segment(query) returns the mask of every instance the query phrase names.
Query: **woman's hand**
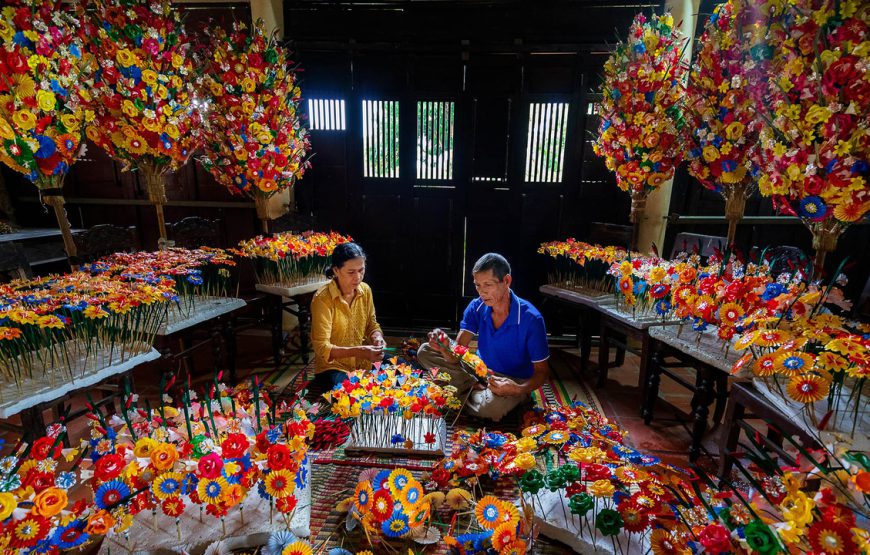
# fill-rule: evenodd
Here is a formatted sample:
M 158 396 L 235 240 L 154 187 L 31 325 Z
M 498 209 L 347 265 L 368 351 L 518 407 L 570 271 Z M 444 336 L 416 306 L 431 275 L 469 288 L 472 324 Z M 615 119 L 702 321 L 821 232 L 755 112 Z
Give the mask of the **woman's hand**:
M 383 336 L 377 333 L 372 339 L 372 345 L 377 348 L 381 349 L 386 348 L 387 344 Z
M 368 360 L 372 362 L 379 362 L 383 360 L 383 347 L 363 345 L 357 348 L 358 353 L 356 358 L 360 358 Z

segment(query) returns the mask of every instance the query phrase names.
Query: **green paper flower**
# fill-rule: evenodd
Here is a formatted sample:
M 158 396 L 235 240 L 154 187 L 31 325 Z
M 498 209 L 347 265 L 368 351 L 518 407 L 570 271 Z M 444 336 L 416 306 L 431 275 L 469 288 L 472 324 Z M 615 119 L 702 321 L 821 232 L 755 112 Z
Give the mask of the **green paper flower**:
M 623 526 L 624 522 L 620 514 L 616 510 L 604 508 L 600 511 L 596 517 L 596 528 L 606 536 L 613 536 L 618 534 Z
M 521 490 L 526 493 L 537 494 L 544 485 L 544 479 L 540 472 L 534 469 L 525 473 L 522 477 L 520 481 Z
M 577 481 L 580 477 L 580 470 L 576 464 L 568 464 L 560 468 L 566 483 Z
M 756 519 L 749 523 L 744 530 L 745 538 L 750 548 L 755 552 L 765 555 L 772 555 L 780 551 L 780 546 L 772 530 L 765 524 L 761 521 Z
M 195 436 L 191 442 L 193 447 L 192 454 L 193 458 L 198 459 L 208 454 L 201 448 L 203 442 L 207 439 L 205 435 L 200 434 Z
M 588 494 L 583 493 L 572 496 L 569 502 L 570 513 L 582 516 L 586 515 L 586 513 L 594 507 L 594 499 Z
M 547 475 L 544 479 L 544 483 L 547 488 L 548 489 L 553 492 L 559 491 L 559 490 L 564 488 L 566 484 L 565 479 L 562 473 L 557 470 L 549 473 Z

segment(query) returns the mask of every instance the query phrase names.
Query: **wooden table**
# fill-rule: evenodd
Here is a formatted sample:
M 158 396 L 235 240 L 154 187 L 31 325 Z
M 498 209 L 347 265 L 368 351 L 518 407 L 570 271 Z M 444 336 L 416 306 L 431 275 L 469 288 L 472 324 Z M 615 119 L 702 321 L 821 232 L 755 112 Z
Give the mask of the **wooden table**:
M 20 385 L 3 383 L 0 398 L 0 419 L 8 419 L 16 415 L 20 416 L 25 437 L 36 438 L 45 435 L 46 427 L 43 415 L 44 410 L 54 407 L 60 400 L 90 388 L 108 379 L 121 376 L 131 371 L 138 365 L 160 358 L 160 352 L 149 346 L 144 346 L 141 353 L 123 356 L 116 352 L 111 357 L 108 352 L 97 355 L 93 367 L 82 371 L 76 371 L 71 378 L 69 372 L 56 368 L 50 368 L 35 374 L 33 379 L 24 379 Z
M 593 334 L 600 329 L 600 306 L 614 304 L 615 302 L 614 295 L 590 290 L 588 294 L 577 290 L 569 289 L 555 285 L 542 285 L 539 290 L 546 300 L 551 299 L 562 304 L 578 309 L 579 314 L 578 345 L 580 353 L 581 371 L 585 373 L 588 369 L 591 352 Z M 617 361 L 624 361 L 624 351 L 619 350 L 617 354 Z
M 609 368 L 622 366 L 624 361 L 618 357 L 614 363 L 610 363 L 610 348 L 611 344 L 626 351 L 632 352 L 640 357 L 640 364 L 638 380 L 638 386 L 643 391 L 647 381 L 647 363 L 650 343 L 649 330 L 657 327 L 677 325 L 678 320 L 663 320 L 659 317 L 635 318 L 628 314 L 619 310 L 615 305 L 599 305 L 600 317 L 600 337 L 597 387 L 605 385 Z M 641 346 L 639 351 L 628 344 L 630 337 L 640 342 Z
M 652 343 L 646 353 L 644 366 L 648 369 L 647 382 L 644 389 L 644 399 L 641 413 L 647 426 L 652 420 L 655 403 L 658 398 L 660 381 L 663 374 L 692 392 L 692 429 L 689 457 L 692 462 L 700 456 L 703 437 L 708 427 L 709 407 L 716 400 L 716 406 L 713 416 L 714 423 L 718 426 L 728 398 L 728 381 L 733 365 L 741 355 L 731 347 L 726 349 L 714 331 L 696 332 L 688 326 L 668 326 L 649 329 L 649 336 Z M 672 371 L 677 368 L 690 368 L 695 370 L 695 384 L 691 384 Z M 668 362 L 665 358 L 672 358 L 675 362 Z
M 300 349 L 298 354 L 303 364 L 309 364 L 309 350 L 310 304 L 315 293 L 322 287 L 328 285 L 329 280 L 319 279 L 320 280 L 289 286 L 278 284 L 259 284 L 255 286 L 257 291 L 274 296 L 272 311 L 272 323 L 273 355 L 276 368 L 280 367 L 281 359 L 283 316 L 284 311 L 298 317 L 300 334 Z
M 791 421 L 771 405 L 770 401 L 756 389 L 750 381 L 736 383 L 732 385 L 725 416 L 723 433 L 720 437 L 718 478 L 725 480 L 730 479 L 731 469 L 736 460 L 736 456 L 741 430 L 766 450 L 771 451 L 782 460 L 784 465 L 795 466 L 795 461 L 783 448 L 783 440 L 784 434 L 801 438 L 803 445 L 808 448 L 816 446 L 816 441 L 800 426 Z M 753 419 L 762 420 L 766 425 L 766 433 L 762 433 L 748 421 Z
M 67 257 L 62 240 L 62 235 L 60 230 L 56 228 L 31 228 L 29 229 L 21 229 L 15 233 L 0 234 L 0 242 L 13 242 L 21 244 L 28 262 L 32 266 L 65 262 Z M 74 229 L 73 234 L 82 230 Z
M 188 357 L 194 351 L 207 344 L 211 344 L 216 365 L 219 365 L 221 360 L 225 362 L 231 383 L 236 384 L 236 355 L 235 312 L 247 304 L 244 299 L 229 297 L 198 297 L 189 314 L 185 315 L 180 310 L 170 310 L 165 321 L 157 331 L 155 340 L 162 346 L 161 350 L 164 361 L 171 365 L 174 361 Z M 208 338 L 186 348 L 182 338 L 181 347 L 177 352 L 173 352 L 171 346 L 171 338 L 205 325 L 211 325 L 211 330 Z

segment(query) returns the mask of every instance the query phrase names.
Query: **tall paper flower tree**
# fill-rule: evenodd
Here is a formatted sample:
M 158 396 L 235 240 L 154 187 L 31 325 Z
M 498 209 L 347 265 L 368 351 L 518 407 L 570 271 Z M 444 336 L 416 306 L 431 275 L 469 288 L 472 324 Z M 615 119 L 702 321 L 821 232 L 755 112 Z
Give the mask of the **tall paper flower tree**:
M 278 44 L 275 36 L 266 33 L 262 20 L 258 20 L 251 30 L 237 21 L 229 34 L 221 28 L 214 28 L 207 59 L 201 66 L 203 96 L 209 99 L 210 112 L 206 122 L 206 137 L 201 164 L 233 194 L 246 195 L 254 200 L 258 216 L 263 222 L 264 231 L 268 231 L 267 200 L 277 192 L 292 187 L 310 165 L 306 158 L 310 146 L 306 130 L 301 126 L 298 110 L 301 94 L 287 51 Z
M 82 99 L 87 99 L 91 78 L 88 64 L 83 61 L 82 45 L 77 35 L 78 21 L 58 0 L 14 0 L 0 10 L 0 132 L 0 161 L 26 176 L 39 190 L 44 201 L 53 207 L 60 227 L 68 256 L 75 257 L 76 251 L 68 220 L 63 206 L 62 185 L 69 169 L 80 154 L 85 126 L 94 115 L 84 108 Z
M 93 55 L 98 62 L 94 91 L 96 120 L 87 130 L 87 137 L 124 165 L 122 169 L 140 171 L 144 179 L 149 200 L 156 206 L 161 239 L 166 239 L 163 206 L 166 202 L 164 179 L 166 172 L 177 170 L 186 163 L 201 141 L 201 117 L 194 104 L 195 92 L 193 61 L 191 55 L 192 43 L 186 34 L 177 11 L 172 10 L 170 0 L 97 0 L 93 20 L 83 28 Z
M 870 211 L 870 188 L 866 179 L 870 171 L 870 82 L 868 76 L 870 53 L 868 30 L 870 8 L 854 0 L 793 0 L 775 24 L 770 26 L 770 45 L 774 53 L 769 100 L 758 104 L 764 107 L 769 125 L 763 130 L 761 143 L 764 162 L 758 188 L 763 195 L 773 197 L 776 206 L 800 217 L 812 233 L 817 272 L 822 269 L 826 253 L 835 250 L 838 238 L 848 225 L 865 217 Z
M 755 190 L 760 161 L 759 136 L 763 121 L 757 114 L 755 102 L 766 90 L 770 60 L 772 53 L 764 38 L 766 29 L 764 12 L 751 0 L 731 0 L 716 7 L 707 23 L 692 70 L 687 95 L 687 114 L 690 119 L 692 149 L 689 153 L 689 172 L 705 187 L 720 194 L 725 200 L 725 213 L 728 224 L 728 243 L 733 242 L 737 225 L 743 216 L 746 200 Z
M 605 158 L 607 168 L 615 172 L 619 188 L 631 194 L 631 219 L 635 229 L 632 248 L 636 248 L 638 226 L 649 194 L 673 176 L 676 167 L 682 160 L 684 143 L 682 114 L 680 105 L 684 90 L 685 69 L 680 60 L 684 38 L 674 26 L 673 17 L 669 14 L 649 18 L 639 13 L 630 27 L 627 40 L 618 44 L 604 66 L 604 78 L 600 111 L 601 117 L 599 136 L 594 145 L 594 153 Z

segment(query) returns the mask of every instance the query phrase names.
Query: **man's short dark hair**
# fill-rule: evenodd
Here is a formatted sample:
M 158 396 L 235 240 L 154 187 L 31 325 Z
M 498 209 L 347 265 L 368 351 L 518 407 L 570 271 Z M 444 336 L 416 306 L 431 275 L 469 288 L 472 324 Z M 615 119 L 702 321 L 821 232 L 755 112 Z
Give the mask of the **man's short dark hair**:
M 473 266 L 472 273 L 475 274 L 491 270 L 495 276 L 499 281 L 503 281 L 505 277 L 511 273 L 511 268 L 509 263 L 502 255 L 495 253 L 487 253 L 480 257 Z

